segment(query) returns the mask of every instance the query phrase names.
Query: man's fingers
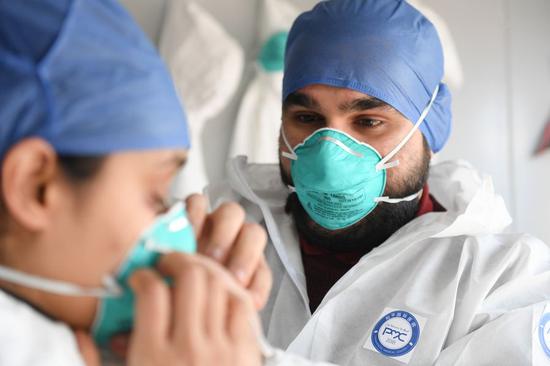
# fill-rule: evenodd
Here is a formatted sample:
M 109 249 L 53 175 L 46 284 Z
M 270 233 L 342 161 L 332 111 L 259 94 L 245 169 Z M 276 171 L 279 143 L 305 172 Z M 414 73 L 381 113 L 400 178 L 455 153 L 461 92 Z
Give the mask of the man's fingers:
M 193 194 L 186 198 L 185 203 L 187 213 L 189 221 L 192 225 L 196 237 L 199 237 L 203 229 L 204 223 L 207 215 L 208 207 L 208 203 L 207 199 L 204 195 L 200 194 Z
M 208 216 L 205 223 L 199 239 L 199 252 L 208 256 L 221 263 L 225 260 L 227 254 L 240 231 L 245 218 L 245 213 L 242 207 L 235 203 L 229 202 L 223 204 Z
M 251 223 L 246 223 L 242 226 L 234 245 L 231 250 L 226 261 L 226 266 L 230 271 L 244 287 L 248 287 L 250 281 L 253 276 L 255 271 L 263 257 L 263 253 L 267 239 L 267 235 L 264 229 L 260 225 Z
M 130 278 L 129 283 L 133 290 L 136 296 L 136 303 L 134 329 L 131 340 L 133 344 L 157 346 L 164 343 L 168 337 L 169 325 L 171 321 L 171 309 L 170 292 L 168 287 L 157 273 L 151 270 L 143 269 L 135 272 Z
M 252 297 L 254 305 L 257 310 L 261 310 L 266 305 L 272 285 L 272 275 L 271 271 L 264 258 L 262 257 L 259 265 L 256 270 L 252 279 L 248 287 L 248 291 L 249 291 Z
M 91 337 L 86 333 L 82 331 L 76 331 L 75 334 L 76 341 L 83 360 L 86 366 L 101 366 L 99 353 Z

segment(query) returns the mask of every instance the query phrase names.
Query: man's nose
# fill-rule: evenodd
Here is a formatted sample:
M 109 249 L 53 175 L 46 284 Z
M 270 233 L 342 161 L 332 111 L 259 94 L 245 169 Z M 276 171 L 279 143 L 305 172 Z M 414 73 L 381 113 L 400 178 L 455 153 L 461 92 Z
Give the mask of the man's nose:
M 348 134 L 352 136 L 354 135 L 353 122 L 344 116 L 340 115 L 330 116 L 326 117 L 326 125 L 325 127 L 337 130 Z

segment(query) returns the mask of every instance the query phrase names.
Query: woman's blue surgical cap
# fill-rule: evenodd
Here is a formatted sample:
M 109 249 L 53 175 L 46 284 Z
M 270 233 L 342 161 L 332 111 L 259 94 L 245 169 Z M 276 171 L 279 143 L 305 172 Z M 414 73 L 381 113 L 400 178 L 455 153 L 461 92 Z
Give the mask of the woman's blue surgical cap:
M 17 141 L 34 136 L 47 140 L 60 155 L 102 155 L 118 151 L 170 148 L 189 148 L 190 144 L 185 114 L 177 96 L 168 72 L 153 46 L 125 10 L 113 0 L 0 0 L 0 160 Z
M 439 91 L 431 109 L 420 129 L 434 152 L 441 150 L 449 136 L 451 128 L 451 97 L 447 86 L 441 82 L 444 73 L 442 47 L 434 26 L 419 12 L 405 1 L 399 0 L 331 0 L 320 2 L 310 11 L 304 13 L 296 19 L 289 34 L 285 54 L 285 71 L 283 85 L 283 101 L 290 94 L 310 84 L 321 84 L 352 89 L 379 99 L 389 104 L 414 123 L 428 104 L 438 84 Z

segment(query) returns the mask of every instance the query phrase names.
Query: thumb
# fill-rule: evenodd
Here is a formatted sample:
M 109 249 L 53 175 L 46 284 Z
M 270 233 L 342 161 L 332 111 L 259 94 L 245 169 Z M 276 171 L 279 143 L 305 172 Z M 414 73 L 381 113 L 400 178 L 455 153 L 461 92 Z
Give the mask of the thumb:
M 101 366 L 99 353 L 95 344 L 90 336 L 86 333 L 82 331 L 75 331 L 75 337 L 83 360 L 86 366 Z

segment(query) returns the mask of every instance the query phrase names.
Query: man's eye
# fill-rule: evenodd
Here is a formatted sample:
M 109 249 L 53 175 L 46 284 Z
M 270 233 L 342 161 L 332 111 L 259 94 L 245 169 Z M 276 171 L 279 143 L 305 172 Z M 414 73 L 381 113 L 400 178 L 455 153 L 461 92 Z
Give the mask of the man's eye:
M 371 128 L 380 126 L 384 123 L 382 121 L 373 119 L 363 118 L 364 119 L 359 119 L 357 122 L 359 125 L 363 127 L 367 127 Z
M 318 115 L 314 114 L 299 114 L 295 115 L 295 118 L 298 122 L 306 124 L 319 122 L 322 121 L 322 117 Z

